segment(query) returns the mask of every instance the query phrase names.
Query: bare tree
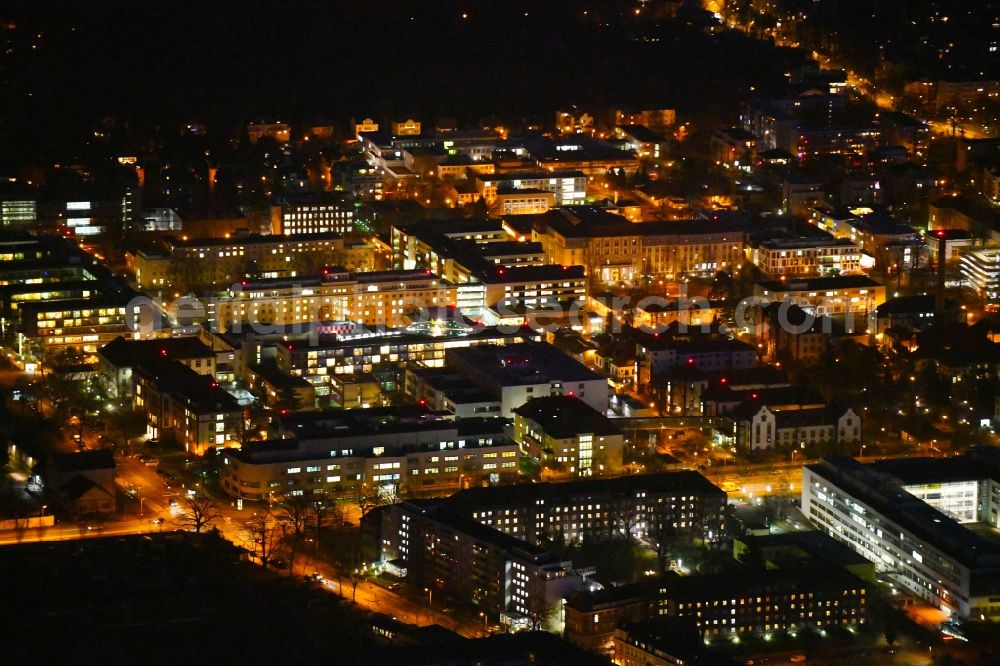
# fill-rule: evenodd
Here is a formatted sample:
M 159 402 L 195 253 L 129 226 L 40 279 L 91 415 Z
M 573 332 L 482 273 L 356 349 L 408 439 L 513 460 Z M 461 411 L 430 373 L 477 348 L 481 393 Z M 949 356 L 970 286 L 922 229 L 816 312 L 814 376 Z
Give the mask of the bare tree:
M 531 623 L 531 629 L 536 631 L 541 630 L 548 630 L 547 626 L 554 620 L 557 614 L 558 608 L 557 604 L 549 603 L 543 594 L 536 594 L 529 597 L 527 604 L 527 616 Z
M 195 495 L 184 500 L 186 510 L 175 520 L 180 527 L 199 533 L 221 518 L 221 514 L 215 501 L 204 495 Z
M 373 494 L 360 494 L 357 501 L 361 514 L 362 518 L 371 510 L 378 507 L 398 503 L 401 501 L 398 485 L 393 483 L 387 483 L 376 487 Z
M 236 440 L 243 446 L 249 443 L 260 439 L 260 430 L 268 426 L 267 411 L 263 406 L 256 402 L 245 406 L 239 417 L 234 424 L 234 435 Z
M 378 505 L 382 506 L 399 503 L 400 501 L 399 489 L 397 484 L 391 483 L 382 484 L 378 489 L 377 500 Z
M 339 502 L 322 499 L 316 499 L 308 506 L 307 517 L 308 528 L 314 532 L 314 537 L 318 540 L 321 532 L 324 528 L 331 527 L 338 530 L 343 526 L 346 519 L 346 513 L 344 505 Z
M 357 497 L 357 502 L 362 518 L 364 518 L 370 511 L 378 506 L 377 497 L 362 493 Z
M 632 502 L 627 500 L 611 508 L 609 512 L 612 534 L 618 536 L 626 541 L 633 541 L 637 527 L 639 522 L 639 517 L 636 508 Z
M 293 497 L 283 505 L 287 515 L 287 522 L 292 530 L 292 535 L 295 540 L 299 539 L 303 536 L 310 518 L 311 502 L 304 496 L 298 495 Z
M 351 583 L 352 593 L 352 598 L 351 600 L 352 604 L 356 603 L 356 591 L 358 586 L 367 576 L 367 569 L 363 567 L 355 567 L 349 571 L 349 579 Z
M 254 514 L 245 521 L 242 536 L 247 547 L 254 556 L 259 558 L 263 568 L 267 569 L 269 563 L 273 560 L 276 549 L 280 547 L 283 536 L 282 524 L 277 517 L 269 511 L 265 511 Z
M 663 573 L 667 569 L 674 540 L 676 536 L 676 529 L 673 522 L 673 518 L 665 507 L 660 506 L 650 515 L 646 533 L 646 541 L 655 554 L 659 565 L 659 573 Z

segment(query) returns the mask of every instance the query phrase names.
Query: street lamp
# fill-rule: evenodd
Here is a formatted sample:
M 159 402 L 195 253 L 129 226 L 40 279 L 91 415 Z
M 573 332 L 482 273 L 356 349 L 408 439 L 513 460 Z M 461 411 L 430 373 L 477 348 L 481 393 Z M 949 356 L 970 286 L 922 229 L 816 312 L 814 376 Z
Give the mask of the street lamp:
M 480 612 L 479 615 L 482 619 L 483 627 L 483 636 L 485 637 L 487 634 L 487 618 L 485 612 Z
M 431 588 L 424 588 L 424 591 L 428 593 L 428 607 L 432 609 L 432 601 L 433 589 Z

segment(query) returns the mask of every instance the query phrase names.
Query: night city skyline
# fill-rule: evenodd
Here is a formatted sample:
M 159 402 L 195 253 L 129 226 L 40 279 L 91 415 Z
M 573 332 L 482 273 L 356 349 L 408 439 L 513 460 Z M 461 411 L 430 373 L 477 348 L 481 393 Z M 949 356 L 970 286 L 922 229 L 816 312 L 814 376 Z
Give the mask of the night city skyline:
M 12 2 L 0 8 L 0 576 L 7 593 L 0 620 L 8 663 L 292 663 L 721 665 L 756 664 L 988 665 L 1000 662 L 1000 124 L 1000 2 L 944 0 L 469 0 L 334 2 Z

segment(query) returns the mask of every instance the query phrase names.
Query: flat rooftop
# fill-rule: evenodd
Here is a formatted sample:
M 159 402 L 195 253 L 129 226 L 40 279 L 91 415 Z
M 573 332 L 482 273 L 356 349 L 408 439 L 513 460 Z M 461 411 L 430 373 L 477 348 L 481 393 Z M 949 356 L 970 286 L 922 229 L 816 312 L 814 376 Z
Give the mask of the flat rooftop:
M 899 480 L 875 467 L 863 464 L 852 458 L 841 458 L 825 459 L 818 463 L 806 466 L 809 470 L 826 479 L 868 506 L 932 546 L 970 568 L 1000 566 L 1000 545 L 965 528 L 956 521 L 902 489 Z
M 621 430 L 614 422 L 579 399 L 572 396 L 546 396 L 531 399 L 523 405 L 514 409 L 514 413 L 537 423 L 546 434 L 557 439 L 566 439 L 582 434 L 591 434 L 599 436 L 614 436 L 623 434 Z
M 526 342 L 506 345 L 481 345 L 447 350 L 446 358 L 450 362 L 459 361 L 466 367 L 502 386 L 512 386 L 547 383 L 555 381 L 568 382 L 586 382 L 605 378 L 547 343 Z
M 713 495 L 724 498 L 726 493 L 696 471 L 681 470 L 654 474 L 629 475 L 610 478 L 590 478 L 561 483 L 538 483 L 499 487 L 470 488 L 452 495 L 447 501 L 463 512 L 494 507 L 533 506 L 538 499 L 557 506 L 576 501 L 580 498 L 595 497 L 620 496 L 643 491 L 656 494 Z

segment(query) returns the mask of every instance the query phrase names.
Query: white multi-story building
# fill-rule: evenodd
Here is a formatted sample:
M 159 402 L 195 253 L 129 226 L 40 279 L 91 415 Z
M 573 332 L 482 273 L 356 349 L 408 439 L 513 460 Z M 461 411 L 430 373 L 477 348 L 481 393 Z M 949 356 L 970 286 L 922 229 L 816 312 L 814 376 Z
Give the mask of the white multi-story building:
M 499 193 L 523 190 L 533 190 L 553 193 L 554 201 L 551 205 L 559 206 L 580 205 L 585 204 L 587 177 L 582 171 L 572 170 L 562 170 L 558 171 L 538 170 L 540 171 L 516 172 L 501 174 L 480 174 L 476 176 L 475 182 L 477 190 L 488 204 L 492 204 Z
M 355 206 L 332 196 L 304 196 L 287 197 L 273 203 L 271 207 L 271 233 L 287 235 L 324 233 L 333 232 L 344 235 L 353 233 Z
M 971 499 L 976 505 L 975 517 L 996 526 L 1000 491 L 996 451 L 974 451 L 959 459 L 886 461 L 866 466 L 850 458 L 823 461 L 803 468 L 801 504 L 804 515 L 821 529 L 871 561 L 899 589 L 936 606 L 952 616 L 983 621 L 1000 621 L 1000 545 L 960 524 L 973 516 Z M 967 497 L 975 484 L 975 498 Z
M 793 276 L 817 276 L 839 274 L 853 274 L 861 271 L 862 252 L 860 247 L 851 240 L 845 238 L 839 239 L 827 238 L 804 238 L 771 240 L 765 241 L 751 251 L 751 257 L 754 264 L 764 272 L 772 276 L 788 275 Z
M 1000 248 L 988 248 L 967 253 L 961 259 L 960 269 L 966 285 L 974 289 L 989 302 L 995 302 L 1000 300 Z

